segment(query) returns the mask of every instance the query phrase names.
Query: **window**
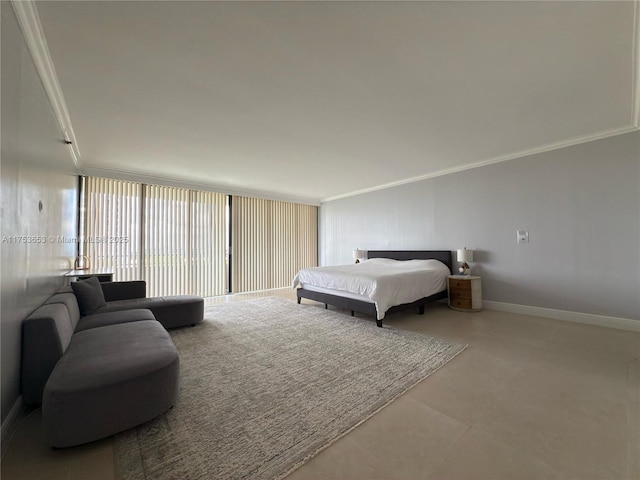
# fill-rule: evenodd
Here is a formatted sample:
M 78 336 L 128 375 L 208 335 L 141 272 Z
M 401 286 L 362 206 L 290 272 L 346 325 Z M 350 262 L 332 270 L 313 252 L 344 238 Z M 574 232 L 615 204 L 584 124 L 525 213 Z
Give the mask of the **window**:
M 81 196 L 84 207 L 82 214 L 84 226 L 84 236 L 78 252 L 89 257 L 91 269 L 113 271 L 114 277 L 121 281 L 140 279 L 142 262 L 141 251 L 141 184 L 102 178 L 88 177 L 80 184 L 85 186 Z
M 244 292 L 289 286 L 296 272 L 301 268 L 317 265 L 317 207 L 292 203 L 244 197 L 231 197 L 218 193 L 92 177 L 81 178 L 81 227 L 87 239 L 79 247 L 79 254 L 89 256 L 91 268 L 112 270 L 116 281 L 142 279 L 147 282 L 147 295 L 152 296 L 188 294 L 207 296 L 221 295 L 229 291 Z M 230 237 L 232 255 L 228 261 L 226 251 Z M 232 280 L 229 288 L 228 274 Z
M 286 202 L 234 196 L 232 203 L 232 291 L 237 292 L 254 291 L 289 286 L 298 269 L 317 265 L 317 207 Z

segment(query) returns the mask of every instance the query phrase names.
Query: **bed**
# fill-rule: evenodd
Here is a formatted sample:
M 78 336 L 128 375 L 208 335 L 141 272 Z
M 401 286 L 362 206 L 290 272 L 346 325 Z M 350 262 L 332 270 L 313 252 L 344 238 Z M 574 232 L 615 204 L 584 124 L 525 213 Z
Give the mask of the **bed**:
M 431 302 L 447 298 L 446 277 L 451 274 L 452 260 L 451 251 L 377 251 L 369 250 L 368 259 L 362 266 L 366 265 L 373 259 L 389 259 L 402 261 L 413 260 L 437 260 L 445 265 L 443 266 L 435 262 L 426 262 L 436 266 L 438 279 L 433 281 L 431 290 L 428 290 L 418 298 L 402 303 L 394 303 L 377 306 L 381 302 L 376 302 L 367 294 L 360 294 L 350 291 L 334 289 L 321 284 L 317 285 L 313 283 L 324 283 L 308 275 L 308 273 L 317 273 L 332 267 L 316 267 L 312 269 L 304 269 L 299 272 L 294 279 L 293 286 L 297 288 L 297 300 L 299 305 L 304 298 L 324 303 L 326 308 L 330 305 L 350 310 L 352 316 L 356 313 L 375 316 L 378 327 L 382 327 L 382 321 L 385 316 L 399 311 L 416 308 L 420 314 L 424 314 L 424 306 Z M 343 266 L 347 271 L 351 268 L 357 272 L 358 265 Z M 413 281 L 407 277 L 404 281 L 408 285 Z

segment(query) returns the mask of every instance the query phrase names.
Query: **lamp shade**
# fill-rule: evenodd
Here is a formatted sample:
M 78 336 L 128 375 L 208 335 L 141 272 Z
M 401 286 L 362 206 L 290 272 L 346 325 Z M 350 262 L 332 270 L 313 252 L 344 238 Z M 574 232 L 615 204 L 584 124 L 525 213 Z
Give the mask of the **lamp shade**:
M 457 252 L 457 261 L 465 263 L 466 262 L 472 262 L 473 260 L 473 250 L 470 250 L 465 248 L 463 249 L 458 249 Z
M 365 250 L 355 249 L 353 251 L 353 258 L 355 259 L 366 258 L 366 254 Z

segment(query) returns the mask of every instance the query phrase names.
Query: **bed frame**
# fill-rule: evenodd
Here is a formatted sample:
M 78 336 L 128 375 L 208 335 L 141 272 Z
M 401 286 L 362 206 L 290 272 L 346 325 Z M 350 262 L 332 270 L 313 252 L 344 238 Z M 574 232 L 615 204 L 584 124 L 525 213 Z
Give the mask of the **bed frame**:
M 341 296 L 307 290 L 303 288 L 297 288 L 297 303 L 300 304 L 302 297 L 323 303 L 325 304 L 325 310 L 330 305 L 346 309 L 351 311 L 351 316 L 354 316 L 356 312 L 376 317 L 376 323 L 378 327 L 382 327 L 382 320 L 377 320 L 375 304 Z M 376 251 L 370 250 L 368 253 L 368 258 L 388 258 L 398 260 L 425 259 L 435 259 L 440 261 L 446 265 L 452 272 L 452 256 L 451 251 Z M 385 313 L 385 315 L 409 309 L 417 308 L 420 315 L 424 314 L 424 308 L 426 304 L 442 299 L 447 298 L 447 289 L 411 303 L 403 304 L 391 307 Z

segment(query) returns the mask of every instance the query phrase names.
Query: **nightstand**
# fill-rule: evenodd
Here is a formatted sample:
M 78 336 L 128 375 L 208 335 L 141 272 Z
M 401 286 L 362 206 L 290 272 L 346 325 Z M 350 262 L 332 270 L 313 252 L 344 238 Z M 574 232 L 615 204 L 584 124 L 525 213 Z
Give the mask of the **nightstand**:
M 449 307 L 455 310 L 469 312 L 481 311 L 482 305 L 481 276 L 451 275 L 448 279 Z

